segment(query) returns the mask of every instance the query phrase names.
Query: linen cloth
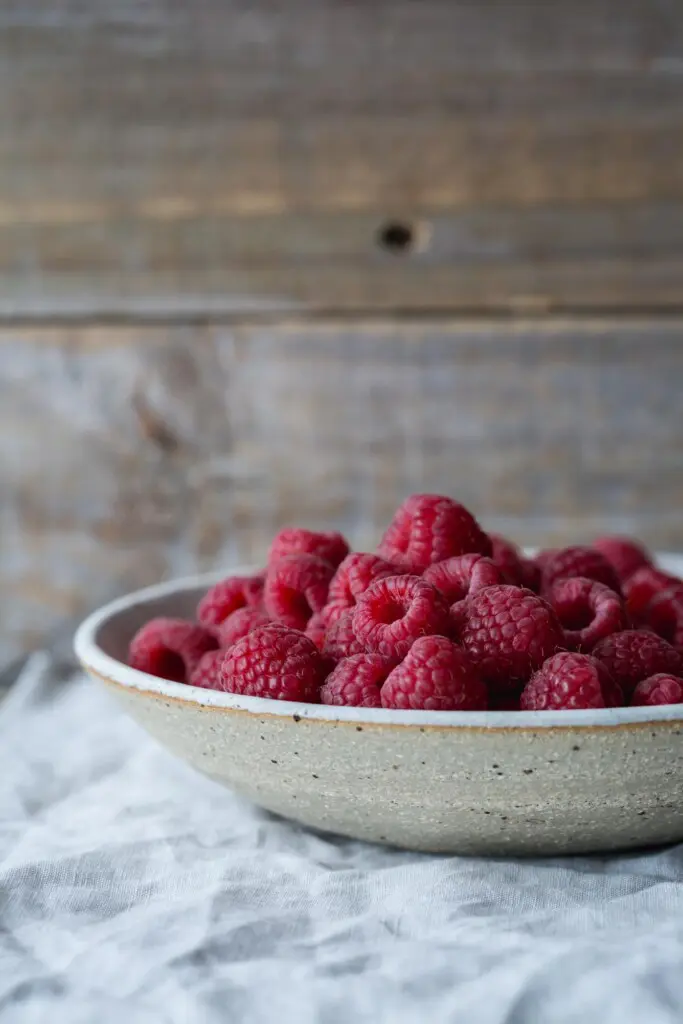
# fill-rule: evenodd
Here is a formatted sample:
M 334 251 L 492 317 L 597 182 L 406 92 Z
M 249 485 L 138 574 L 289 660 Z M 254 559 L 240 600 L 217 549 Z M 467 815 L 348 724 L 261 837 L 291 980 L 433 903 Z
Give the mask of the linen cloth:
M 683 1018 L 683 846 L 624 856 L 525 861 L 417 855 L 315 833 L 264 812 L 196 774 L 159 748 L 94 685 L 58 669 L 46 655 L 35 655 L 0 709 L 0 1021 L 4 1024 L 210 1024 L 227 1021 L 239 1024 L 423 1024 L 514 1024 L 587 1021 L 602 1024 L 679 1024 Z

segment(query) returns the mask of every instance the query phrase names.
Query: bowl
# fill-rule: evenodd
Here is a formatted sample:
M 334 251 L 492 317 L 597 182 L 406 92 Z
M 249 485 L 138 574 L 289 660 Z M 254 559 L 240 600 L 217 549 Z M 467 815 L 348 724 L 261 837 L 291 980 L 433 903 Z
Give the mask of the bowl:
M 130 714 L 167 749 L 204 774 L 275 813 L 316 828 L 356 838 L 422 851 L 473 854 L 557 854 L 596 852 L 683 840 L 683 705 L 556 712 L 440 712 L 334 707 L 239 696 L 163 680 L 130 668 L 125 662 L 129 640 L 142 624 L 156 615 L 191 617 L 202 594 L 220 577 L 207 575 L 149 587 L 108 604 L 83 622 L 74 640 L 77 656 L 90 676 L 101 681 Z M 660 564 L 678 574 L 683 573 L 683 557 L 661 556 Z

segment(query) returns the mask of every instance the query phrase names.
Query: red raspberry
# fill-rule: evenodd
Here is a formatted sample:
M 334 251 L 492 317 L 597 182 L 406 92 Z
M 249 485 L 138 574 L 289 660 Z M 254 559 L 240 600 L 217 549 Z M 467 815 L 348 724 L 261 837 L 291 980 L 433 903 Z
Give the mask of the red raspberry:
M 313 642 L 302 633 L 284 626 L 270 626 L 258 628 L 236 643 L 225 655 L 221 669 L 222 690 L 243 695 L 265 697 L 274 699 L 318 703 L 320 687 L 324 679 L 325 665 Z
M 631 700 L 631 706 L 652 706 L 683 703 L 683 678 L 660 672 L 637 684 L 634 690 Z
M 539 668 L 547 658 L 564 647 L 563 631 L 555 614 L 547 603 L 528 590 L 507 585 L 497 585 L 478 592 L 468 599 L 467 616 L 460 635 L 462 645 L 482 674 L 486 681 L 503 689 L 510 689 L 527 681 L 533 671 Z
M 412 710 L 485 710 L 487 706 L 487 691 L 485 686 L 465 652 L 446 637 L 440 636 L 424 636 L 415 641 L 401 664 L 392 670 L 381 689 L 382 707 Z
M 210 689 L 223 690 L 222 679 L 222 664 L 227 652 L 223 649 L 208 652 L 202 656 L 189 677 L 189 683 L 194 686 Z
M 565 578 L 582 577 L 595 580 L 607 586 L 617 594 L 621 594 L 621 590 L 619 580 L 612 566 L 601 553 L 589 547 L 575 546 L 558 550 L 548 557 L 542 568 L 541 591 L 545 596 L 557 579 Z
M 654 597 L 661 592 L 677 585 L 680 581 L 675 577 L 652 566 L 646 566 L 636 571 L 624 584 L 624 593 L 628 611 L 635 623 L 640 623 L 646 620 L 646 614 L 648 606 Z
M 679 675 L 683 667 L 683 660 L 678 652 L 663 639 L 652 633 L 642 630 L 631 630 L 611 635 L 599 643 L 593 650 L 593 656 L 603 663 L 610 674 L 620 686 L 628 699 L 637 684 L 653 675 L 664 673 Z
M 465 600 L 470 593 L 475 593 L 485 587 L 501 583 L 502 579 L 500 571 L 489 558 L 476 554 L 469 554 L 454 557 L 432 565 L 424 573 L 422 578 L 437 588 L 444 597 L 450 606 L 451 614 L 458 622 L 465 605 Z
M 413 573 L 421 573 L 430 565 L 458 555 L 474 552 L 486 555 L 491 554 L 491 542 L 468 510 L 448 497 L 423 494 L 415 494 L 408 498 L 397 510 L 379 545 L 378 552 L 386 560 L 403 566 Z
M 264 610 L 258 607 L 245 607 L 234 612 L 226 619 L 222 623 L 215 632 L 219 643 L 223 649 L 227 649 L 254 629 L 272 622 Z
M 222 580 L 209 590 L 200 602 L 197 611 L 197 618 L 202 625 L 209 629 L 220 626 L 226 619 L 236 611 L 246 607 L 252 608 L 261 606 L 265 578 L 261 575 L 253 576 L 235 576 Z
M 312 615 L 321 611 L 327 600 L 329 584 L 334 572 L 331 564 L 312 554 L 294 554 L 285 556 L 270 564 L 267 573 L 264 594 L 265 607 L 270 617 L 291 627 L 303 631 Z
M 630 538 L 622 536 L 605 536 L 594 541 L 592 546 L 602 554 L 611 564 L 622 583 L 630 577 L 637 570 L 650 564 L 651 560 L 646 550 L 639 544 Z
M 330 625 L 327 631 L 322 649 L 324 657 L 336 662 L 346 659 L 365 652 L 364 645 L 360 643 L 356 637 L 353 625 L 354 610 L 349 610 L 342 613 L 338 619 Z
M 322 704 L 366 707 L 382 707 L 380 689 L 394 665 L 393 661 L 386 659 L 379 655 L 364 653 L 355 655 L 340 662 L 328 677 L 321 690 L 321 700 Z
M 512 585 L 524 587 L 534 591 L 538 590 L 540 583 L 540 569 L 533 560 L 525 558 L 520 550 L 514 543 L 499 535 L 489 534 L 492 545 L 492 560 L 499 569 L 502 576 L 502 582 Z
M 345 611 L 354 608 L 358 599 L 369 587 L 377 579 L 402 573 L 400 569 L 374 554 L 362 553 L 352 553 L 347 556 L 339 567 L 330 584 L 327 603 L 322 613 L 324 621 L 329 625 L 337 619 Z
M 353 628 L 357 639 L 369 651 L 381 654 L 386 657 L 404 657 L 418 637 L 437 634 L 446 635 L 451 629 L 446 601 L 435 587 L 417 576 L 405 575 L 388 577 L 376 581 L 359 600 L 353 615 Z
M 557 580 L 550 589 L 547 596 L 564 630 L 565 646 L 571 650 L 589 652 L 599 641 L 612 634 L 629 628 L 629 620 L 622 600 L 614 591 L 597 581 L 579 577 Z
M 309 620 L 306 627 L 305 634 L 308 638 L 312 640 L 318 650 L 322 651 L 324 645 L 326 632 L 326 626 L 322 612 L 316 612 Z
M 566 652 L 561 652 L 548 659 L 532 677 L 523 691 L 520 700 L 520 709 L 525 710 L 566 710 L 604 708 L 618 706 L 624 702 L 619 688 L 601 663 L 589 655 Z
M 197 664 L 206 652 L 216 649 L 218 644 L 213 634 L 201 625 L 178 619 L 166 618 L 155 618 L 142 627 L 135 635 L 130 645 L 128 659 L 131 667 L 161 678 L 179 682 L 186 682 Z
M 679 584 L 659 593 L 649 603 L 644 614 L 645 624 L 656 633 L 671 643 L 679 652 L 683 654 L 683 584 Z
M 288 527 L 278 532 L 272 542 L 268 557 L 269 566 L 273 563 L 286 556 L 296 554 L 305 554 L 314 555 L 324 560 L 335 568 L 340 564 L 349 552 L 349 547 L 344 537 L 339 532 L 315 532 L 300 528 Z

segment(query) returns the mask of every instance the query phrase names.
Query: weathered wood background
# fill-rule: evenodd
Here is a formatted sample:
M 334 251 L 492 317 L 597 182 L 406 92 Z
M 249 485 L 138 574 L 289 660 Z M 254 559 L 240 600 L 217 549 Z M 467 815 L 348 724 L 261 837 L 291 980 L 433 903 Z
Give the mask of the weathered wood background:
M 339 526 L 368 545 L 399 499 L 412 489 L 449 490 L 470 503 L 486 522 L 530 543 L 582 537 L 613 527 L 637 531 L 654 545 L 683 546 L 683 6 L 676 0 L 575 0 L 573 4 L 496 0 L 290 0 L 124 0 L 0 2 L 0 658 L 38 643 L 53 625 L 116 591 L 202 567 L 260 556 L 274 527 L 292 521 Z

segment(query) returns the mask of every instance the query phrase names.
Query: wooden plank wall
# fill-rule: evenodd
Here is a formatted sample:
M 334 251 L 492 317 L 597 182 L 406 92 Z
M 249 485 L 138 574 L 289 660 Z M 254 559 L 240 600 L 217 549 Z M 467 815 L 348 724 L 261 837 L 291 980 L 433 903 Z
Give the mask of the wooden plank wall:
M 639 532 L 653 545 L 683 545 L 683 401 L 683 9 L 677 0 L 576 0 L 572 5 L 498 0 L 293 0 L 287 5 L 261 0 L 121 0 L 0 3 L 0 658 L 38 643 L 55 623 L 111 594 L 158 578 L 262 555 L 270 531 L 289 520 L 344 528 L 358 544 L 369 544 L 397 501 L 413 488 L 448 490 L 469 501 L 486 522 L 531 543 L 583 537 L 614 526 Z

